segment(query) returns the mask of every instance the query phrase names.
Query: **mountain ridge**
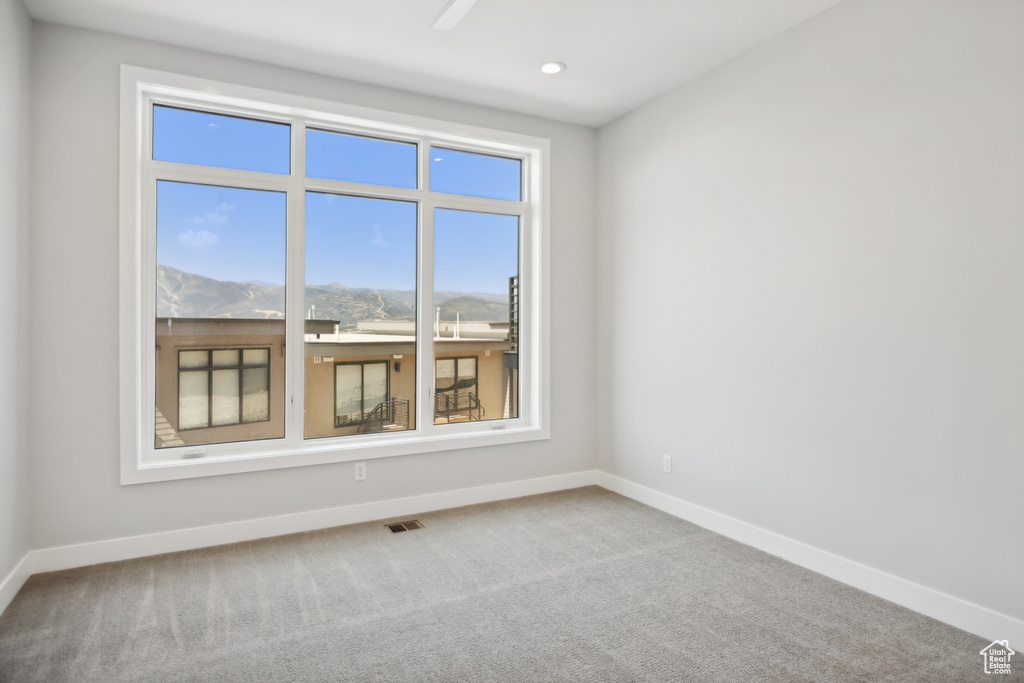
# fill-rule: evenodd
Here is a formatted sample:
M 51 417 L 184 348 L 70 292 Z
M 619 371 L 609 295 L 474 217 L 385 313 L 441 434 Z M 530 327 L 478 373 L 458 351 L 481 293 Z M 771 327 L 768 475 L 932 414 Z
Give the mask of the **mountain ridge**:
M 284 319 L 285 307 L 284 286 L 256 281 L 242 282 L 222 281 L 179 270 L 170 266 L 158 265 L 156 282 L 157 318 L 172 318 Z M 309 285 L 305 287 L 303 317 L 307 317 L 315 305 L 315 318 L 335 320 L 345 329 L 354 328 L 359 321 L 378 320 L 413 320 L 415 316 L 416 291 L 349 287 L 335 282 L 324 285 Z M 454 319 L 457 313 L 463 320 L 504 321 L 508 318 L 507 298 L 502 295 L 448 291 L 435 292 L 435 304 L 440 307 L 442 319 Z

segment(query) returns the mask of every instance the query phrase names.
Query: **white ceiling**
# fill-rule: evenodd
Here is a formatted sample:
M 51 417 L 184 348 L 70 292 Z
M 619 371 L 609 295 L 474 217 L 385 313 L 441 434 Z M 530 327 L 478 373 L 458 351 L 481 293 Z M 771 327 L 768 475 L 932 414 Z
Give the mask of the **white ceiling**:
M 31 14 L 37 19 L 127 35 L 267 62 L 289 67 L 592 126 L 599 126 L 836 4 L 841 0 L 479 0 L 454 31 L 433 30 L 430 25 L 449 0 L 24 0 Z M 565 62 L 568 70 L 557 76 L 541 75 L 538 64 L 550 60 Z

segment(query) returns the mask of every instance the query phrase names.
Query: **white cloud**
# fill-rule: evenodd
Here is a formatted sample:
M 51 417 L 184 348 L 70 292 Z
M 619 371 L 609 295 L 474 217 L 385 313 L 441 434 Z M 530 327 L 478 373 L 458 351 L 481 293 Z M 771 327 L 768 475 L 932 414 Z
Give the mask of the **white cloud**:
M 187 222 L 191 224 L 198 224 L 211 223 L 219 225 L 225 224 L 229 221 L 229 217 L 221 213 L 211 211 L 201 216 L 193 216 L 187 219 Z
M 229 222 L 229 216 L 225 214 L 233 211 L 237 208 L 235 204 L 225 201 L 221 201 L 216 210 L 207 212 L 203 215 L 198 215 L 187 218 L 187 222 L 191 224 L 199 224 L 210 223 L 218 225 L 222 225 Z
M 196 232 L 197 231 L 189 230 L 178 234 L 178 238 L 179 244 L 185 247 L 195 249 L 205 249 L 215 247 L 219 245 L 219 237 L 215 234 L 204 230 Z
M 369 242 L 371 245 L 376 247 L 385 248 L 389 246 L 389 244 L 385 238 L 379 224 L 374 224 L 373 227 L 375 238 Z

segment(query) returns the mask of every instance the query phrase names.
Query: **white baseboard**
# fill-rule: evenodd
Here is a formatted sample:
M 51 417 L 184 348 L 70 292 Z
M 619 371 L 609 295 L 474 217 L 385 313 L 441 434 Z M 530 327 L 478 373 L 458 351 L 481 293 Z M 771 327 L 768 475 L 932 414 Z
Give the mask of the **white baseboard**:
M 374 502 L 215 525 L 36 550 L 29 554 L 32 573 L 49 572 L 96 564 L 193 549 L 376 520 L 388 519 L 438 510 L 586 486 L 594 484 L 594 470 Z
M 16 595 L 34 571 L 32 553 L 28 552 L 22 559 L 8 574 L 0 583 L 0 615 L 4 612 Z
M 598 470 L 594 477 L 597 485 L 688 521 L 806 568 L 989 640 L 1007 639 L 1012 643 L 1024 645 L 1024 621 L 954 597 L 739 520 Z

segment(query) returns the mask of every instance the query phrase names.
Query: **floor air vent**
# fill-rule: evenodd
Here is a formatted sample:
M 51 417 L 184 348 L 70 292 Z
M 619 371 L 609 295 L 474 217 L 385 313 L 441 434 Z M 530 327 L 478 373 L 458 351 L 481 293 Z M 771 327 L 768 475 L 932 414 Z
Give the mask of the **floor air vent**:
M 422 524 L 415 520 L 390 524 L 385 525 L 394 533 L 396 533 L 423 528 Z

